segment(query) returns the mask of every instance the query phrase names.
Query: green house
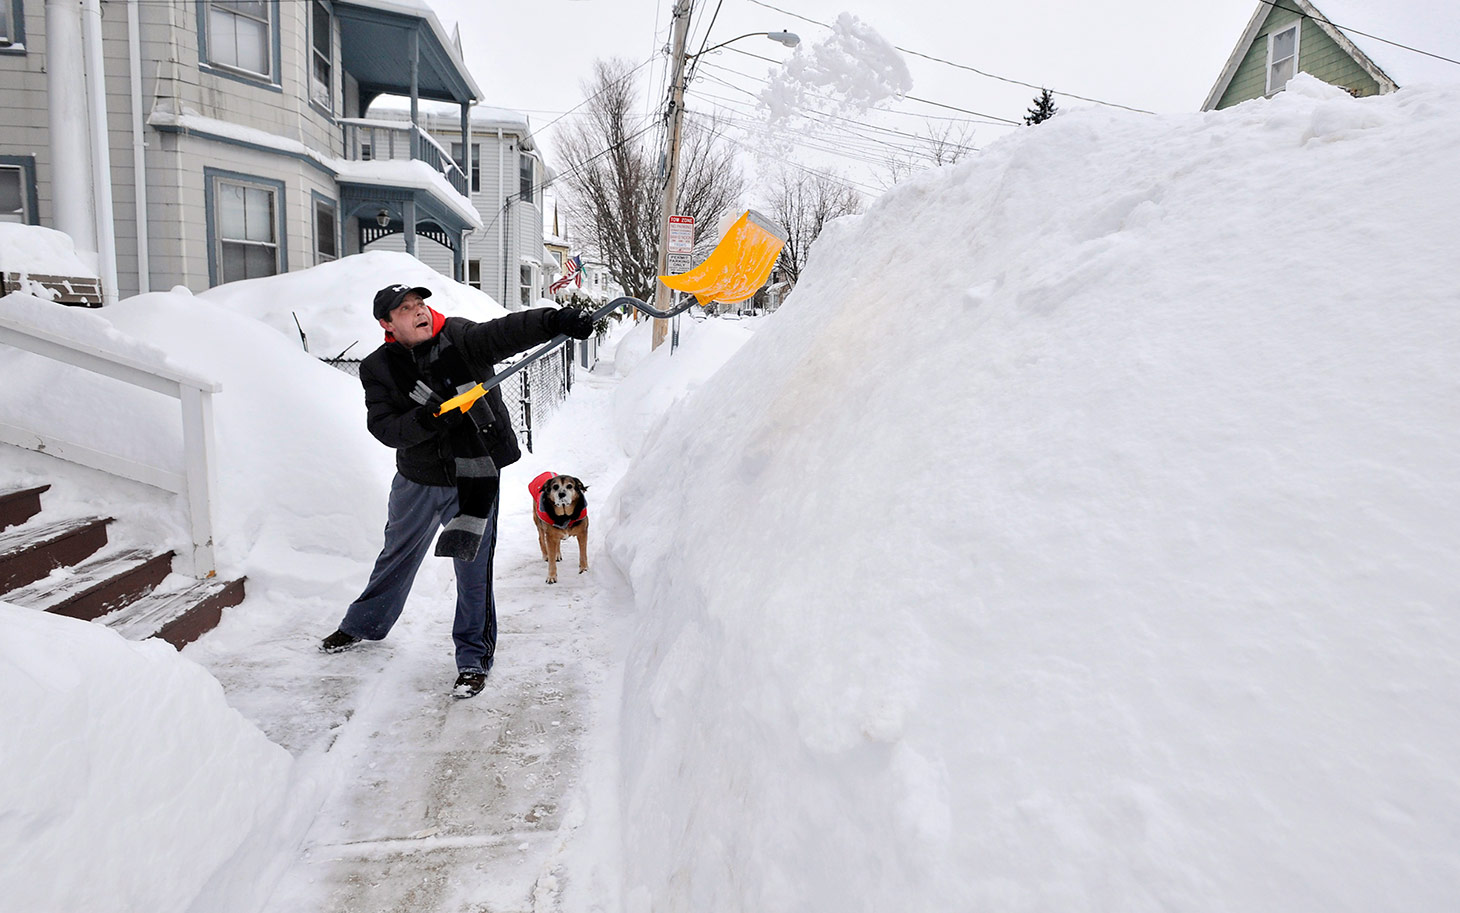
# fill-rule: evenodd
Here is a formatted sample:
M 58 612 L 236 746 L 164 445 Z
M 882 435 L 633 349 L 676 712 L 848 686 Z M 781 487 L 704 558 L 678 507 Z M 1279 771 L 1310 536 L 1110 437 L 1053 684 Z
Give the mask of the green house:
M 1387 0 L 1381 3 L 1364 0 L 1322 0 L 1322 7 L 1308 0 L 1261 0 L 1201 110 L 1219 109 L 1280 92 L 1297 72 L 1303 72 L 1360 96 L 1389 93 L 1406 84 L 1460 81 L 1460 66 L 1441 57 L 1460 60 L 1460 15 L 1455 12 L 1454 0 Z

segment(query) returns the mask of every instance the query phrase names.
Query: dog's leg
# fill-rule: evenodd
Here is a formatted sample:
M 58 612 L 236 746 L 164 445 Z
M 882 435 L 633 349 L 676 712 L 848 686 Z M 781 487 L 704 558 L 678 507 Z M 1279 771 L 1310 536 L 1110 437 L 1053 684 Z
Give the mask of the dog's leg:
M 586 554 L 587 548 L 588 521 L 586 516 L 582 521 L 576 533 L 579 555 L 579 570 L 580 574 L 588 571 L 588 566 Z
M 549 560 L 549 554 L 546 534 L 544 526 L 534 511 L 534 522 L 537 529 L 539 544 L 543 560 Z
M 549 584 L 555 584 L 557 581 L 556 564 L 560 554 L 560 538 L 548 536 L 548 575 L 545 581 Z

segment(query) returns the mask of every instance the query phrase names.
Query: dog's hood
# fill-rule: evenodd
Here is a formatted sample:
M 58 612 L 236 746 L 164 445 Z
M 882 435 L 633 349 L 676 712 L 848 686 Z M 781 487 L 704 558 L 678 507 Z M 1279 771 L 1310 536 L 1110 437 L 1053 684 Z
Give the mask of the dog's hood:
M 579 492 L 580 504 L 579 509 L 573 514 L 565 518 L 554 517 L 548 510 L 543 493 L 543 489 L 548 481 L 559 474 L 549 471 L 540 474 L 529 483 L 528 488 L 534 500 L 534 507 L 537 517 L 548 525 L 564 529 L 573 525 L 586 518 L 586 496 Z

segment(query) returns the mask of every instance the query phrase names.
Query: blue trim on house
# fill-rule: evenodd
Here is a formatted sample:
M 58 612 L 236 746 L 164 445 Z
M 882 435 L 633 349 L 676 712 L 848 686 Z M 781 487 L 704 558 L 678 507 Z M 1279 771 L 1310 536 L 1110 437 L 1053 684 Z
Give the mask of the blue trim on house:
M 253 151 L 262 152 L 307 163 L 331 178 L 337 178 L 337 172 L 317 159 L 301 152 L 281 149 L 241 139 L 194 128 L 170 124 L 151 124 L 152 129 L 165 133 L 171 133 L 213 141 Z
M 27 224 L 39 225 L 38 198 L 35 155 L 0 155 L 0 165 L 15 167 L 19 167 L 24 177 L 28 220 Z
M 334 213 L 335 231 L 335 260 L 343 258 L 343 229 L 339 203 L 337 199 L 328 196 L 316 190 L 311 190 L 311 209 L 310 214 L 312 230 L 314 234 L 314 252 L 317 260 L 319 252 L 318 228 L 315 211 L 318 205 L 322 203 L 331 207 Z
M 196 0 L 199 71 L 267 90 L 282 93 L 281 68 L 281 32 L 279 0 L 269 0 L 272 54 L 271 75 L 252 74 L 247 71 L 231 68 L 225 65 L 212 62 L 209 58 L 207 48 L 207 14 L 208 0 Z
M 206 232 L 208 251 L 209 287 L 216 287 L 219 283 L 218 243 L 215 196 L 215 184 L 220 179 L 237 183 L 256 185 L 274 190 L 277 194 L 275 209 L 276 242 L 278 274 L 288 273 L 286 218 L 285 214 L 287 209 L 286 186 L 283 181 L 204 166 L 204 181 Z
M 0 45 L 0 54 L 18 56 L 24 56 L 27 52 L 25 45 L 25 17 L 23 0 L 8 0 L 13 21 L 13 33 L 8 42 Z M 1 4 L 7 0 L 0 0 Z

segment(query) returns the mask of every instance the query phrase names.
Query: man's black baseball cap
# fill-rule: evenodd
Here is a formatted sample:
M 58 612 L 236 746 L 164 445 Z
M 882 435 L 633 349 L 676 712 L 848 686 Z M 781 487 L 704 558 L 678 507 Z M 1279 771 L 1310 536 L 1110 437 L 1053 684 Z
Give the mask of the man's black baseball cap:
M 422 287 L 411 287 L 401 284 L 396 284 L 382 289 L 376 293 L 373 305 L 373 314 L 376 319 L 381 320 L 388 319 L 389 313 L 401 304 L 404 298 L 412 292 L 424 299 L 430 297 L 432 293 L 429 289 Z

